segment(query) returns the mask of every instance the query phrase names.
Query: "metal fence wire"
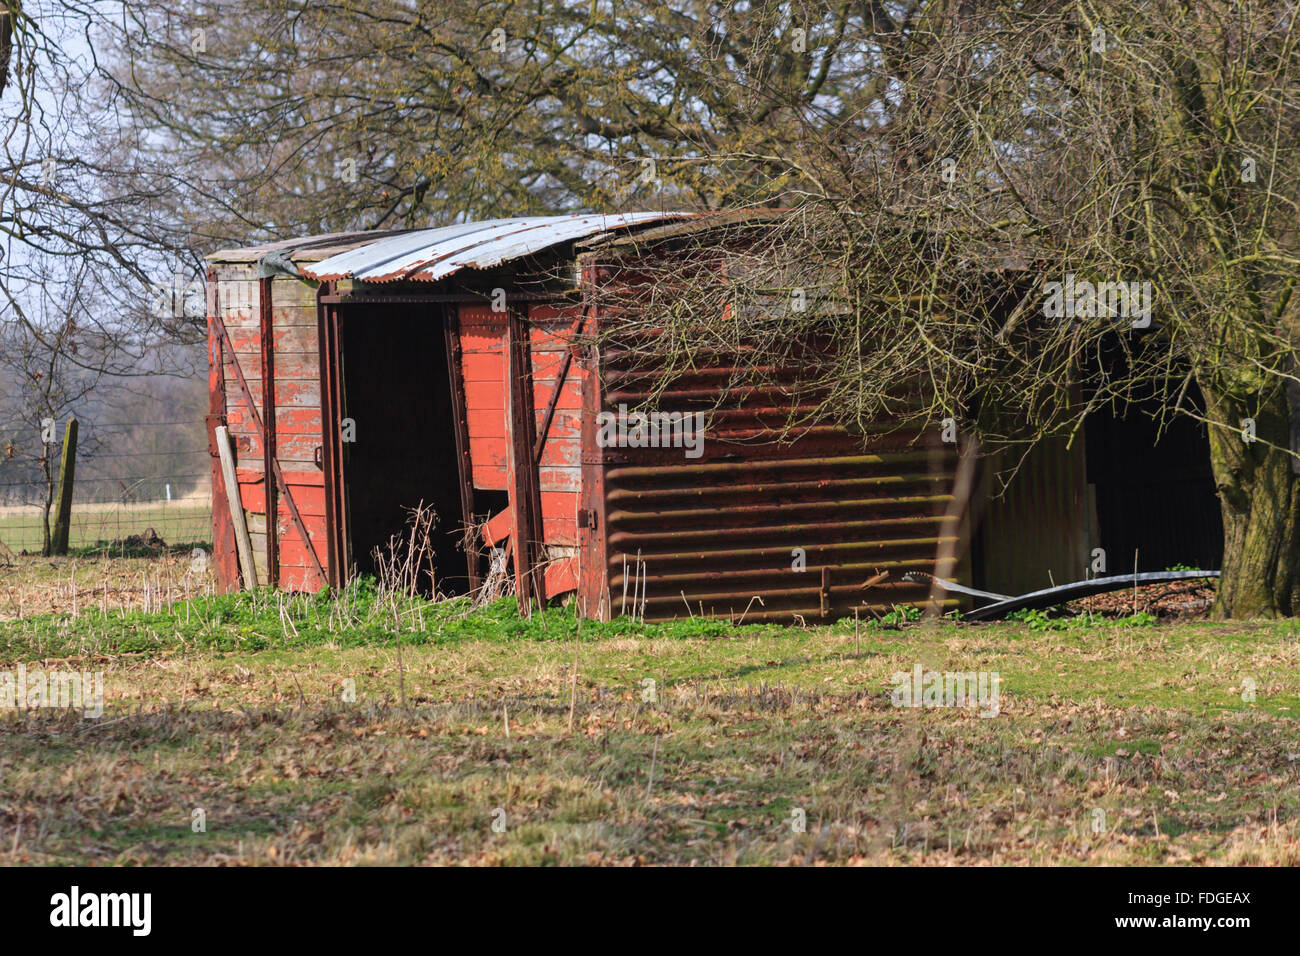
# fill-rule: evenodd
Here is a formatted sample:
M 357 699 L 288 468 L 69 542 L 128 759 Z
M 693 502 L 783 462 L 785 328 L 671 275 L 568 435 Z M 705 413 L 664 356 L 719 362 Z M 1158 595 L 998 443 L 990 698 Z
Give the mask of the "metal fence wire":
M 94 440 L 78 447 L 69 531 L 70 553 L 134 554 L 188 545 L 204 545 L 211 540 L 210 463 L 202 419 L 101 425 L 89 430 Z M 46 486 L 40 463 L 32 452 L 7 458 L 0 444 L 0 554 L 40 554 L 44 542 Z M 56 482 L 63 432 L 60 422 L 58 441 L 46 447 Z M 0 439 L 23 426 L 12 425 L 0 427 Z M 49 524 L 54 525 L 56 506 L 50 505 Z M 114 440 L 127 433 L 131 441 Z

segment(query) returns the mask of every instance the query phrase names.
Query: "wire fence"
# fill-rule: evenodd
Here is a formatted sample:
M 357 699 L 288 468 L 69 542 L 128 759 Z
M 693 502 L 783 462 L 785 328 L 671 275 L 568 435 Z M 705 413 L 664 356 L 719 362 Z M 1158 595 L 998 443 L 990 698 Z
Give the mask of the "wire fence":
M 186 545 L 203 545 L 211 540 L 210 462 L 202 418 L 171 421 L 80 424 L 90 440 L 78 450 L 68 542 L 70 552 L 131 556 Z M 0 462 L 0 554 L 40 553 L 45 542 L 48 489 L 38 455 L 48 454 L 56 480 L 60 450 L 56 443 L 26 451 L 27 455 Z M 52 531 L 56 508 L 48 508 L 48 521 Z

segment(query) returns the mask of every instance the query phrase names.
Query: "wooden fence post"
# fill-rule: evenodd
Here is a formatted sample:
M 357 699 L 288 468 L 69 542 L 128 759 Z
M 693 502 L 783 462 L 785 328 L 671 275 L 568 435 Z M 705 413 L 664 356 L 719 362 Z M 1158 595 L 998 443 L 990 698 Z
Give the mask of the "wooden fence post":
M 75 466 L 78 431 L 78 423 L 75 417 L 70 417 L 67 423 L 62 451 L 56 514 L 51 552 L 55 555 L 66 555 L 69 544 L 70 518 L 75 475 Z
M 254 590 L 258 584 L 250 536 L 248 531 L 227 426 L 221 425 L 214 429 L 222 471 L 222 477 L 236 539 L 237 550 L 241 567 L 241 576 L 245 590 Z

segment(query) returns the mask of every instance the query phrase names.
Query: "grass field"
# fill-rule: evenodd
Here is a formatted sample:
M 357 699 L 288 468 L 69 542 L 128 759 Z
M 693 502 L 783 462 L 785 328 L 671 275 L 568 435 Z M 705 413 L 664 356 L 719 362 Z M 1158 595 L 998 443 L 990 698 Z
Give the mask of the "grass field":
M 177 543 L 159 554 L 143 548 L 134 558 L 111 557 L 94 549 L 67 557 L 20 557 L 7 562 L 0 559 L 0 621 L 63 611 L 76 616 L 93 609 L 118 612 L 156 609 L 178 600 L 212 592 L 214 581 L 210 564 L 206 559 L 210 546 L 200 543 Z M 196 559 L 194 555 L 196 547 L 204 552 Z
M 154 503 L 143 505 L 101 504 L 74 504 L 69 531 L 69 547 L 75 549 L 95 549 L 112 552 L 111 543 L 152 529 L 167 542 L 205 541 L 211 538 L 211 511 L 209 505 L 179 502 L 173 503 Z M 43 540 L 43 530 L 40 509 L 33 507 L 2 507 L 0 511 L 0 543 L 15 553 L 40 551 Z
M 898 622 L 898 627 L 735 628 L 718 621 L 581 623 L 560 608 L 521 622 L 508 599 L 471 613 L 465 604 L 390 600 L 364 585 L 342 595 L 292 599 L 269 594 L 193 598 L 164 611 L 88 609 L 0 622 L 0 671 L 72 668 L 103 672 L 104 712 L 97 720 L 51 708 L 0 711 L 0 863 L 299 864 L 723 864 L 1300 863 L 1300 637 L 1290 624 L 1154 625 L 1146 619 L 984 624 Z M 893 675 L 918 665 L 942 671 L 998 672 L 1002 680 L 996 718 L 961 707 L 896 708 Z

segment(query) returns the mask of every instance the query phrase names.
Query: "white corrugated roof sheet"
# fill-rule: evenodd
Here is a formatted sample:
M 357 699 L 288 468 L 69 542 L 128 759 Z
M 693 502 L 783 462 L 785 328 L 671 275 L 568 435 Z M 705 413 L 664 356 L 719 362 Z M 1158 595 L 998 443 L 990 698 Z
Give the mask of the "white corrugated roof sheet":
M 437 281 L 464 268 L 488 268 L 569 241 L 587 238 L 641 224 L 682 218 L 690 214 L 679 212 L 646 212 L 606 215 L 578 215 L 498 219 L 416 231 L 384 237 L 301 268 L 302 275 L 319 280 L 350 278 L 370 282 L 409 280 Z

